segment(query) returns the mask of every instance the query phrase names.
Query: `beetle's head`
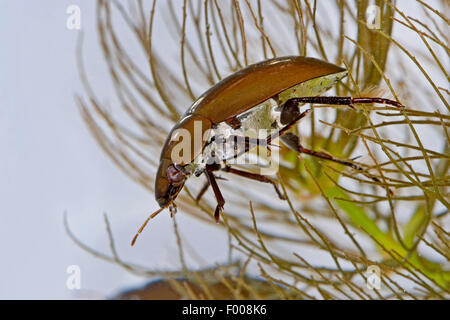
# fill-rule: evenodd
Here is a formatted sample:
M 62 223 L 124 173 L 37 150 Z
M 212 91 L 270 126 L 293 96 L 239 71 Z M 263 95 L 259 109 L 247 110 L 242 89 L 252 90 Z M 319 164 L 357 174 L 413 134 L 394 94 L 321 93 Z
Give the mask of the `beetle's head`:
M 155 197 L 157 201 L 161 208 L 166 207 L 172 203 L 175 199 L 183 187 L 186 179 L 186 175 L 183 169 L 183 167 L 173 163 L 169 160 L 163 159 L 160 164 L 157 174 L 155 182 Z
M 161 208 L 170 206 L 177 196 L 183 187 L 188 175 L 184 170 L 184 166 L 190 164 L 202 151 L 204 145 L 208 139 L 205 135 L 213 125 L 210 120 L 202 116 L 190 114 L 181 119 L 173 128 L 169 134 L 162 148 L 160 162 L 155 181 L 155 197 Z M 175 148 L 181 143 L 179 150 Z

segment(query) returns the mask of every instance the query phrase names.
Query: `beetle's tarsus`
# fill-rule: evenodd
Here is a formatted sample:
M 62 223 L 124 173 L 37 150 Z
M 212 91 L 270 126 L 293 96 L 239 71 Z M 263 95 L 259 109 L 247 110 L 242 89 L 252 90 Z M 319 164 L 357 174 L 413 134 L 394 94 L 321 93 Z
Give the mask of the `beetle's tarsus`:
M 353 104 L 358 104 L 377 103 L 382 104 L 389 105 L 402 109 L 406 108 L 400 103 L 399 102 L 384 98 L 370 97 L 366 98 L 362 97 L 363 98 L 351 98 L 352 105 Z

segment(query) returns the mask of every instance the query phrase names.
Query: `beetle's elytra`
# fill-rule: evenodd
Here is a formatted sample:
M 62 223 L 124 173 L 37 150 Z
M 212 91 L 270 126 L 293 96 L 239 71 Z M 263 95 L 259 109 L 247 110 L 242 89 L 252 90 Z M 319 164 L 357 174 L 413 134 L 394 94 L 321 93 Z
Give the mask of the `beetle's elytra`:
M 307 111 L 300 113 L 298 105 L 304 103 L 349 105 L 361 103 L 381 103 L 401 107 L 401 103 L 381 98 L 326 97 L 312 96 L 320 94 L 328 88 L 321 88 L 316 93 L 314 89 L 305 96 L 295 90 L 299 85 L 316 79 L 320 80 L 335 75 L 345 76 L 345 69 L 329 63 L 313 58 L 294 56 L 287 56 L 263 61 L 249 66 L 231 75 L 219 82 L 204 93 L 198 98 L 174 126 L 167 138 L 161 152 L 160 162 L 155 181 L 155 197 L 161 209 L 151 215 L 140 229 L 133 240 L 132 245 L 148 221 L 165 208 L 169 207 L 174 211 L 174 201 L 190 173 L 183 169 L 205 149 L 206 140 L 199 146 L 192 145 L 190 154 L 187 163 L 175 163 L 171 157 L 173 149 L 178 142 L 172 139 L 172 133 L 176 130 L 182 128 L 194 133 L 194 122 L 201 122 L 202 133 L 223 122 L 239 126 L 238 116 L 269 99 L 274 98 L 280 105 L 281 114 L 280 121 L 284 126 L 273 136 L 267 137 L 267 144 L 276 137 L 280 136 L 285 145 L 299 152 L 348 165 L 359 170 L 363 169 L 350 162 L 336 159 L 327 154 L 303 148 L 298 137 L 286 131 L 305 115 Z M 207 187 L 211 185 L 218 203 L 215 212 L 215 217 L 217 221 L 225 203 L 213 172 L 217 170 L 222 170 L 259 181 L 273 184 L 278 195 L 282 198 L 275 182 L 268 177 L 232 168 L 226 164 L 222 165 L 206 165 L 203 171 L 206 175 L 208 183 L 201 191 L 200 196 L 205 192 Z M 283 96 L 288 96 L 289 100 L 278 99 Z

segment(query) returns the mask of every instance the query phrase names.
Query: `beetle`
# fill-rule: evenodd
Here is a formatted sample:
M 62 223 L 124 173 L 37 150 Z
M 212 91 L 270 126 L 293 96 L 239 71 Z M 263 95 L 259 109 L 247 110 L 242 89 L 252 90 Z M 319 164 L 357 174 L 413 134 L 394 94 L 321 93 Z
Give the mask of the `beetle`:
M 301 112 L 299 106 L 306 103 L 317 104 L 346 105 L 351 107 L 355 104 L 374 103 L 379 103 L 402 108 L 403 106 L 398 102 L 383 98 L 368 97 L 364 98 L 317 96 L 327 90 L 336 82 L 346 75 L 346 70 L 333 64 L 309 57 L 293 56 L 286 56 L 266 60 L 246 67 L 222 80 L 201 95 L 188 109 L 171 130 L 162 148 L 159 167 L 156 174 L 155 183 L 155 198 L 161 208 L 149 216 L 132 240 L 132 246 L 149 220 L 153 218 L 165 208 L 169 208 L 173 215 L 176 209 L 174 201 L 191 173 L 185 169 L 203 150 L 207 144 L 207 139 L 202 139 L 201 143 L 192 143 L 190 150 L 183 161 L 172 161 L 172 154 L 178 142 L 174 138 L 174 133 L 179 129 L 184 129 L 193 134 L 196 122 L 201 124 L 201 136 L 221 123 L 226 123 L 235 128 L 239 128 L 240 123 L 239 115 L 248 112 L 265 101 L 272 99 L 278 102 L 281 115 L 280 122 L 283 126 L 275 134 L 268 137 L 266 141 L 267 147 L 274 138 L 280 137 L 286 146 L 299 152 L 340 163 L 362 171 L 362 168 L 348 161 L 336 159 L 325 153 L 307 149 L 301 145 L 298 137 L 287 131 L 298 121 L 306 115 L 309 110 Z M 214 171 L 221 170 L 259 181 L 272 184 L 280 197 L 283 198 L 274 181 L 265 176 L 236 169 L 226 165 L 222 167 L 215 164 L 211 165 L 207 164 L 201 173 L 205 172 L 207 179 L 207 184 L 201 191 L 199 197 L 205 192 L 208 186 L 212 187 L 216 198 L 217 204 L 214 215 L 217 222 L 225 203 L 217 183 Z M 301 84 L 309 83 L 307 96 L 298 95 L 301 90 Z

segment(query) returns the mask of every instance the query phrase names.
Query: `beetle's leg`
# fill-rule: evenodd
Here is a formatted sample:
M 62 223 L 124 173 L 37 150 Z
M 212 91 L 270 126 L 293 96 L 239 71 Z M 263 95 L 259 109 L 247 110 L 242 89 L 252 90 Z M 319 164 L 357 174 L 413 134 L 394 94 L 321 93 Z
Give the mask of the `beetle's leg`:
M 287 108 L 284 120 L 287 122 L 286 126 L 281 129 L 276 133 L 272 135 L 267 139 L 267 143 L 270 143 L 270 141 L 278 137 L 290 148 L 295 151 L 311 155 L 320 158 L 336 162 L 345 165 L 349 166 L 357 170 L 365 170 L 361 167 L 356 165 L 351 162 L 343 160 L 337 159 L 328 154 L 304 148 L 300 143 L 299 137 L 294 134 L 287 131 L 310 111 L 309 109 L 301 113 L 298 111 L 296 112 L 293 107 L 299 102 L 295 101 L 298 98 L 294 98 L 287 101 L 283 107 Z M 291 120 L 288 123 L 287 120 Z M 282 113 L 285 111 L 283 109 Z M 284 122 L 280 120 L 282 123 Z
M 275 181 L 263 175 L 258 174 L 240 170 L 232 168 L 229 166 L 225 166 L 222 170 L 226 172 L 232 173 L 246 178 L 256 180 L 261 182 L 268 183 L 272 184 L 276 192 L 280 199 L 285 200 L 285 198 L 281 192 L 280 191 Z
M 349 105 L 361 103 L 382 103 L 395 106 L 401 108 L 405 107 L 398 102 L 382 98 L 363 98 L 341 97 L 301 97 L 299 98 L 294 98 L 286 101 L 281 110 L 280 122 L 287 125 L 279 131 L 280 138 L 287 146 L 295 151 L 338 163 L 348 166 L 359 171 L 365 171 L 362 167 L 348 161 L 337 159 L 328 154 L 304 148 L 300 143 L 299 137 L 292 133 L 286 133 L 287 130 L 296 123 L 301 116 L 298 106 L 299 103 L 333 104 L 342 105 Z M 378 178 L 370 176 L 371 179 L 376 182 L 381 182 Z
M 303 147 L 300 142 L 299 137 L 292 133 L 287 133 L 281 137 L 282 141 L 291 149 L 300 153 L 308 154 L 312 156 L 341 164 L 352 168 L 363 173 L 365 175 L 377 183 L 381 183 L 381 181 L 376 177 L 371 176 L 364 172 L 364 168 L 351 162 L 335 158 L 327 153 L 321 152 L 316 151 L 309 149 Z M 389 193 L 393 194 L 391 190 L 389 188 Z
M 232 141 L 233 143 L 234 154 L 225 159 L 223 159 L 225 162 L 238 157 L 243 154 L 247 152 L 254 147 L 258 146 L 263 147 L 265 147 L 270 150 L 270 144 L 267 144 L 267 138 L 254 138 L 246 136 L 234 135 L 230 135 L 227 139 L 228 141 Z M 244 147 L 241 151 L 238 147 L 241 143 Z
M 223 209 L 225 202 L 225 201 L 218 186 L 216 179 L 213 173 L 214 169 L 215 170 L 214 166 L 206 165 L 206 169 L 205 171 L 206 175 L 215 195 L 217 202 L 217 204 L 214 215 L 216 222 L 219 222 L 220 217 L 220 213 Z
M 291 149 L 300 153 L 308 154 L 309 155 L 334 162 L 348 166 L 356 170 L 364 170 L 363 168 L 351 162 L 335 158 L 329 154 L 308 149 L 303 147 L 300 142 L 298 136 L 292 133 L 286 133 L 282 138 L 284 143 Z
M 195 199 L 196 202 L 199 202 L 208 189 L 210 185 L 210 183 L 208 179 L 207 179 L 205 183 L 200 190 L 196 198 Z M 216 180 L 226 180 L 224 181 L 228 180 L 224 178 L 219 176 L 215 176 Z
M 303 103 L 321 104 L 340 105 L 344 105 L 351 106 L 355 104 L 360 104 L 377 103 L 389 105 L 399 108 L 404 108 L 404 106 L 398 102 L 389 99 L 373 97 L 363 98 L 344 97 L 324 96 L 318 96 L 316 97 L 299 97 L 290 99 L 283 104 L 282 108 L 280 121 L 282 124 L 286 124 L 290 122 L 289 120 L 294 118 L 296 114 L 299 114 L 298 108 L 298 104 Z
M 267 143 L 267 139 L 265 138 L 254 138 L 246 136 L 230 135 L 228 139 L 233 141 L 234 142 L 233 146 L 236 151 L 239 143 L 243 143 L 246 151 L 243 152 L 246 152 L 253 147 L 259 146 L 263 146 L 270 147 Z

